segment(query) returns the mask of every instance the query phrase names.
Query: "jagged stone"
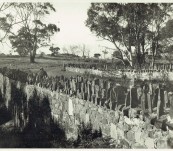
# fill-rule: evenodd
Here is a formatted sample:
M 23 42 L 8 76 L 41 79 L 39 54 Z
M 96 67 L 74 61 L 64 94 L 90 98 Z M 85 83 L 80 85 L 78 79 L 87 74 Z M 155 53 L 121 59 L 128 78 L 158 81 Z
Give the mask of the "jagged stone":
M 149 137 L 147 138 L 146 138 L 145 142 L 145 146 L 149 149 L 154 149 L 155 147 L 155 140 Z
M 127 140 L 133 143 L 135 143 L 135 139 L 134 135 L 135 137 L 135 132 L 131 130 L 127 132 L 126 136 Z
M 156 141 L 156 148 L 159 149 L 167 149 L 167 139 L 160 139 Z
M 117 126 L 115 124 L 111 123 L 110 132 L 110 136 L 115 139 L 119 138 L 118 137 L 118 135 L 116 134 L 118 134 L 117 130 Z
M 146 149 L 148 148 L 144 145 L 142 145 L 138 143 L 134 143 L 133 145 L 132 143 L 132 149 Z
M 108 120 L 104 118 L 102 118 L 102 124 L 108 124 Z
M 119 139 L 123 139 L 125 137 L 124 130 L 123 131 L 122 127 L 117 126 L 117 134 Z

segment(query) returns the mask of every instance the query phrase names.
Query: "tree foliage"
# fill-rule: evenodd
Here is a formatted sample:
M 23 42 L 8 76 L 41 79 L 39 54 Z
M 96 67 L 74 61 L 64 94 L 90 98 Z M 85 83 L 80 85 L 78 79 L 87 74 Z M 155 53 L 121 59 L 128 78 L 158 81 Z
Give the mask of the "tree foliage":
M 60 49 L 59 47 L 54 47 L 52 46 L 48 49 L 53 53 L 50 55 L 55 56 L 58 54 L 58 53 Z
M 170 21 L 169 19 L 165 26 L 161 29 L 161 33 L 160 40 L 161 41 L 160 46 L 160 51 L 161 55 L 165 57 L 168 61 L 172 62 L 173 56 L 173 43 L 172 45 L 173 39 L 173 20 L 171 19 Z
M 18 31 L 17 32 L 12 34 L 9 38 L 13 48 L 22 56 L 28 54 L 29 52 L 30 58 L 30 62 L 35 62 L 35 57 L 37 49 L 43 47 L 49 46 L 50 38 L 50 37 L 54 35 L 54 33 L 59 31 L 59 28 L 54 24 L 49 23 L 49 24 L 44 23 L 43 21 L 46 15 L 50 14 L 51 11 L 56 11 L 52 4 L 48 3 L 15 3 L 14 6 L 19 18 L 23 20 L 23 22 L 18 26 L 20 27 Z
M 88 11 L 88 17 L 86 21 L 86 26 L 90 28 L 91 31 L 97 35 L 97 36 L 114 44 L 115 48 L 121 53 L 118 58 L 124 61 L 127 60 L 132 67 L 133 64 L 132 55 L 135 54 L 138 66 L 140 66 L 145 63 L 145 58 L 147 47 L 152 48 L 153 54 L 155 55 L 159 45 L 160 35 L 162 24 L 166 21 L 169 16 L 171 9 L 172 4 L 144 3 L 129 3 L 125 4 L 115 3 L 92 3 Z M 133 53 L 132 49 L 133 46 L 135 48 Z
M 14 3 L 8 3 L 2 2 L 4 3 L 0 3 L 0 33 L 1 31 L 0 38 L 0 42 L 3 43 L 3 42 L 8 36 L 13 26 L 14 25 L 20 22 L 21 21 L 16 22 L 16 20 L 15 20 L 13 15 L 8 10 L 12 8 L 14 5 Z

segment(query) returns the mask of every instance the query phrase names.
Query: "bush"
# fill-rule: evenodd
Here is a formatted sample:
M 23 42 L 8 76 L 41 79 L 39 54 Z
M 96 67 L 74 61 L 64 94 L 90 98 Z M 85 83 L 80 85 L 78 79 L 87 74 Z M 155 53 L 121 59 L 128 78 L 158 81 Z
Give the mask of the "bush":
M 93 129 L 91 123 L 90 123 L 86 125 L 83 123 L 82 122 L 78 128 L 78 137 L 76 141 L 74 142 L 74 146 L 77 147 L 81 146 L 82 147 L 83 145 L 84 149 L 88 143 L 89 145 L 93 140 L 98 138 L 103 136 L 102 135 L 101 129 L 98 130 L 100 131 L 94 130 Z
M 40 58 L 44 58 L 45 54 L 46 53 L 42 52 L 41 53 L 39 57 Z

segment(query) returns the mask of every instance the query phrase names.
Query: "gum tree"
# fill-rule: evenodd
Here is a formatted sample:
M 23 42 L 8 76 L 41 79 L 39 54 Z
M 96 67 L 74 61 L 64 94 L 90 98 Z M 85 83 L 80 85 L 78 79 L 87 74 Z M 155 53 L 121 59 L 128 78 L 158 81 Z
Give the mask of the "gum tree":
M 18 28 L 17 32 L 13 32 L 13 33 L 9 38 L 13 48 L 22 56 L 28 54 L 29 52 L 30 58 L 30 63 L 34 63 L 37 50 L 42 47 L 50 46 L 50 39 L 54 34 L 54 33 L 59 31 L 59 28 L 54 24 L 50 24 L 52 23 L 47 24 L 43 22 L 46 16 L 50 14 L 50 12 L 54 12 L 56 11 L 52 4 L 48 3 L 15 3 L 14 7 L 18 18 L 24 20 L 22 23 L 18 24 Z
M 161 30 L 162 25 L 161 24 L 166 22 L 168 14 L 171 10 L 172 4 L 162 4 L 140 3 L 92 3 L 88 11 L 88 17 L 86 21 L 86 26 L 89 27 L 92 32 L 97 36 L 114 44 L 116 50 L 120 52 L 120 54 L 117 58 L 125 62 L 128 61 L 130 66 L 134 66 L 134 64 L 140 67 L 145 64 L 146 52 L 149 47 L 155 53 L 158 49 L 158 42 Z

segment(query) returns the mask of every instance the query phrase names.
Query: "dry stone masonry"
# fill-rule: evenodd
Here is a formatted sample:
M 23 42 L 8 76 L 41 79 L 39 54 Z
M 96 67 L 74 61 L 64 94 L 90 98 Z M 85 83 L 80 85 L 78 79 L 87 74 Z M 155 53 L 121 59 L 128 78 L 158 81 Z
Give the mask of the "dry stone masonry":
M 116 77 L 118 78 L 127 77 L 131 79 L 135 78 L 138 79 L 145 80 L 145 79 L 149 80 L 154 79 L 161 79 L 159 80 L 165 79 L 165 80 L 167 79 L 171 81 L 173 81 L 173 66 L 172 64 L 168 65 L 155 65 L 154 68 L 150 69 L 144 69 L 146 68 L 135 70 L 137 69 L 132 69 L 127 67 L 123 69 L 118 67 L 114 68 L 111 67 L 109 70 L 105 70 L 105 68 L 101 67 L 96 68 L 96 66 L 95 64 L 91 65 L 83 64 L 82 65 L 76 64 L 67 64 L 65 68 L 66 68 L 67 71 L 75 72 L 83 74 L 87 73 L 90 74 L 96 75 L 102 77 Z
M 66 133 L 67 138 L 77 138 L 78 130 L 78 126 L 83 122 L 86 124 L 91 123 L 94 130 L 101 130 L 103 134 L 117 140 L 124 140 L 129 144 L 131 148 L 167 148 L 167 139 L 172 135 L 173 121 L 173 93 L 167 91 L 163 85 L 155 85 L 151 83 L 144 83 L 139 86 L 135 85 L 133 81 L 130 87 L 126 87 L 122 86 L 117 83 L 106 80 L 95 79 L 88 79 L 80 76 L 67 78 L 63 76 L 50 78 L 46 77 L 46 81 L 39 81 L 34 78 L 34 75 L 28 75 L 25 82 L 19 80 L 15 81 L 14 76 L 9 77 L 3 74 L 0 74 L 0 93 L 7 109 L 13 113 L 15 125 L 23 129 L 27 123 L 29 111 L 28 112 L 30 98 L 34 97 L 35 98 L 35 103 L 38 102 L 38 106 L 43 103 L 44 98 L 48 98 L 51 111 L 51 115 L 54 121 L 62 126 Z M 49 119 L 45 116 L 46 121 L 49 122 Z M 37 97 L 34 96 L 36 91 Z

